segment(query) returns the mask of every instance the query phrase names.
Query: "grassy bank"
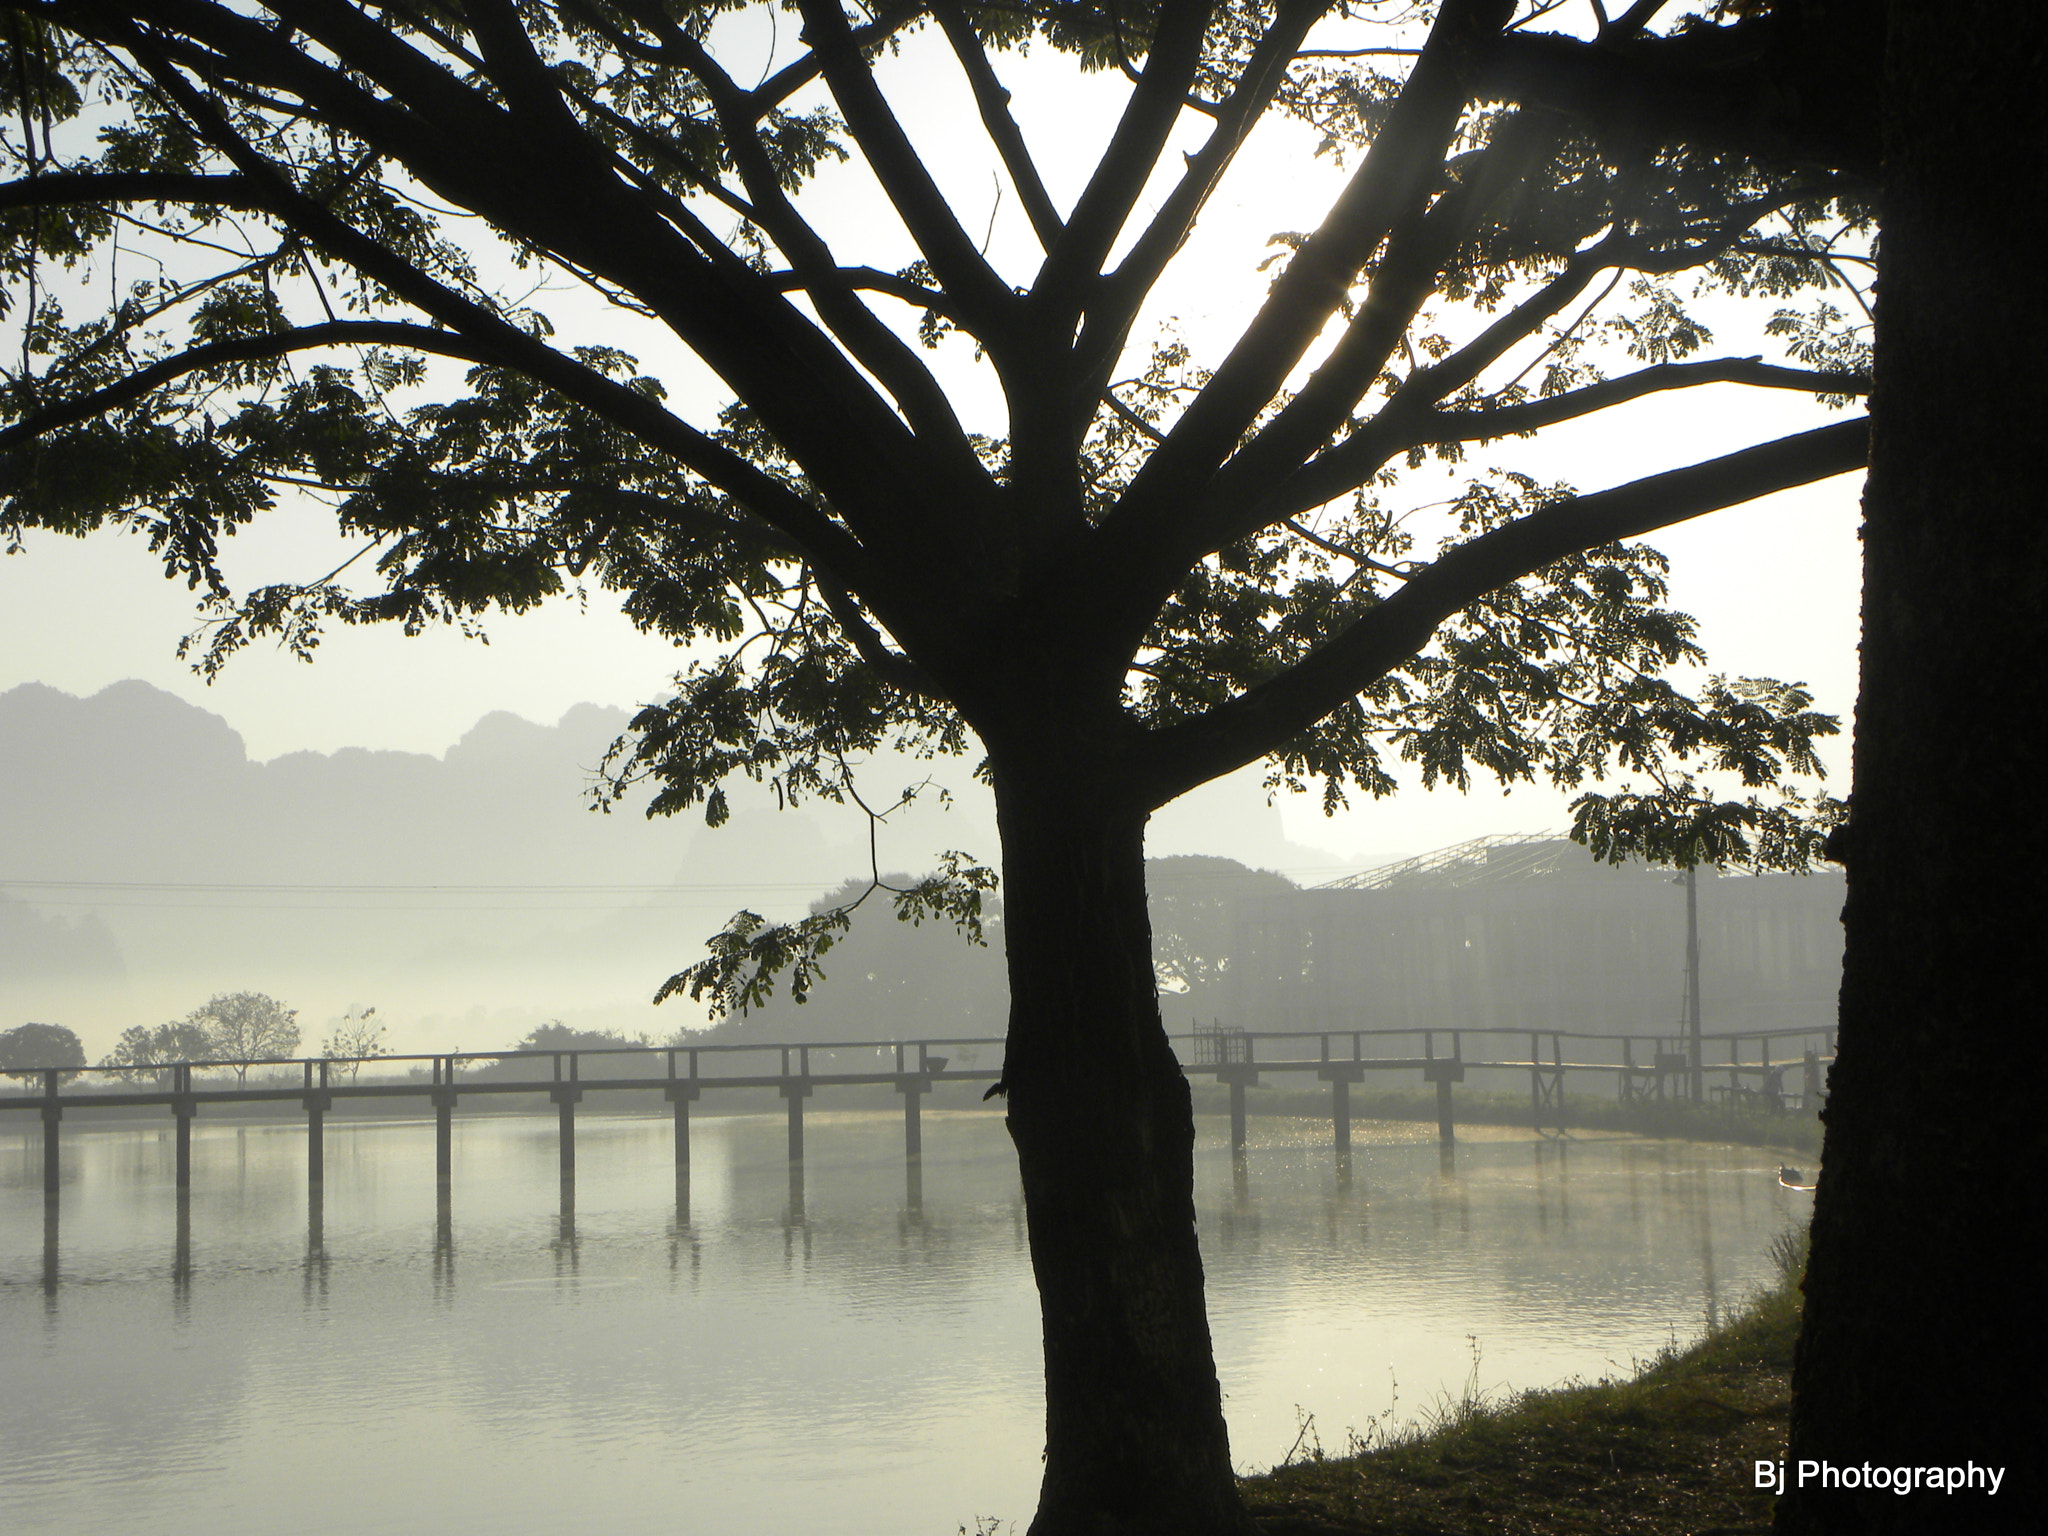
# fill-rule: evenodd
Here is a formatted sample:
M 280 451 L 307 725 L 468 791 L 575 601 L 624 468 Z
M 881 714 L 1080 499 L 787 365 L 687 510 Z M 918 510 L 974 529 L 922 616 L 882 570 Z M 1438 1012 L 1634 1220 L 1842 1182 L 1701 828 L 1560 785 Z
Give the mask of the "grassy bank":
M 1443 1405 L 1414 1433 L 1352 1435 L 1344 1454 L 1327 1453 L 1309 1433 L 1288 1464 L 1245 1482 L 1246 1498 L 1269 1536 L 1457 1536 L 1623 1532 L 1673 1536 L 1767 1530 L 1773 1496 L 1754 1488 L 1754 1463 L 1785 1455 L 1792 1352 L 1800 1315 L 1796 1281 L 1805 1251 L 1788 1237 L 1773 1248 L 1781 1279 L 1751 1308 L 1686 1350 L 1668 1352 L 1632 1379 Z

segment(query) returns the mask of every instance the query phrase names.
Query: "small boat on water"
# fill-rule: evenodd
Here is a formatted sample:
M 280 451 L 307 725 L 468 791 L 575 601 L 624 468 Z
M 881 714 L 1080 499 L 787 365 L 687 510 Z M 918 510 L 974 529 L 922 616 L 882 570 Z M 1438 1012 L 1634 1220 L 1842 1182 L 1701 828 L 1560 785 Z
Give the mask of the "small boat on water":
M 1803 1171 L 1781 1164 L 1778 1174 L 1780 1184 L 1789 1189 L 1808 1191 L 1815 1189 L 1815 1183 L 1809 1181 Z

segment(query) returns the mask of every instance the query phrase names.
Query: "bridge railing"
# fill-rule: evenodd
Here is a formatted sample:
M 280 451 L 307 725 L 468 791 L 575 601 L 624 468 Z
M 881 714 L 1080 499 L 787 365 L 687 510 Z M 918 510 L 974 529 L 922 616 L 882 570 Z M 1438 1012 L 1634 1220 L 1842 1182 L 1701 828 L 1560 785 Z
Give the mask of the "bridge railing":
M 837 1042 L 743 1042 L 337 1057 L 267 1058 L 8 1070 L 0 1073 L 0 1106 L 27 1106 L 60 1095 L 70 1101 L 193 1092 L 209 1098 L 277 1098 L 312 1092 L 408 1092 L 423 1087 L 542 1092 L 562 1083 L 768 1083 L 792 1080 L 992 1080 L 1001 1074 L 1004 1042 L 993 1037 L 945 1037 Z M 1669 1030 L 1616 1035 L 1572 1031 L 1441 1028 L 1249 1030 L 1212 1027 L 1170 1037 L 1184 1068 L 1194 1074 L 1360 1068 L 1411 1069 L 1429 1062 L 1455 1062 L 1470 1070 L 1613 1072 L 1627 1084 L 1691 1067 L 1686 1041 Z M 1793 1099 L 1814 1091 L 1813 1068 L 1833 1060 L 1834 1031 L 1777 1029 L 1706 1033 L 1699 1068 L 1724 1096 L 1765 1089 L 1777 1072 L 1782 1091 Z
M 1654 1072 L 1658 1056 L 1688 1055 L 1684 1034 L 1669 1029 L 1618 1034 L 1546 1029 L 1408 1027 L 1390 1028 L 1258 1030 L 1209 1027 L 1170 1037 L 1183 1066 L 1196 1071 L 1246 1064 L 1281 1070 L 1321 1064 L 1405 1065 L 1428 1060 L 1461 1060 L 1474 1067 L 1566 1069 Z M 1701 1069 L 1709 1073 L 1765 1074 L 1770 1068 L 1801 1064 L 1809 1052 L 1826 1061 L 1834 1055 L 1834 1030 L 1826 1028 L 1795 1030 L 1781 1028 L 1703 1033 Z
M 652 1089 L 674 1081 L 721 1082 L 824 1078 L 955 1080 L 997 1077 L 1001 1070 L 1003 1043 L 999 1038 L 950 1036 L 912 1040 L 628 1046 L 547 1050 L 386 1054 L 377 1056 L 214 1059 L 58 1068 L 13 1068 L 0 1073 L 0 1104 L 28 1105 L 60 1094 L 68 1100 L 188 1092 L 216 1098 L 246 1095 L 253 1099 L 338 1090 L 408 1092 L 424 1087 L 546 1090 L 561 1083 L 645 1083 Z

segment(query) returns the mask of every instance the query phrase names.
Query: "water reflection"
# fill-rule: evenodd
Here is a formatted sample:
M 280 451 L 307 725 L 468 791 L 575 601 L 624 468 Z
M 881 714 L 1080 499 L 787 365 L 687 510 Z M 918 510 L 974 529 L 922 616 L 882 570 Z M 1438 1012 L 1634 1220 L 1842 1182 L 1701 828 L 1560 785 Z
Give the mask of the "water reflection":
M 36 1148 L 0 1148 L 0 1372 L 21 1389 L 0 1396 L 0 1438 L 25 1490 L 9 1531 L 210 1536 L 290 1528 L 304 1507 L 343 1510 L 332 1536 L 396 1529 L 668 1528 L 683 1496 L 696 1529 L 769 1529 L 807 1522 L 862 1536 L 971 1528 L 974 1514 L 1027 1515 L 1042 1443 L 1039 1328 L 1013 1153 L 997 1118 L 924 1113 L 922 1156 L 907 1160 L 900 1116 L 811 1113 L 802 1202 L 792 1201 L 786 1115 L 696 1118 L 683 1156 L 667 1108 L 652 1118 L 582 1115 L 574 1180 L 563 1180 L 555 1115 L 465 1119 L 449 1180 L 437 1179 L 436 1124 L 327 1121 L 324 1180 L 310 1188 L 303 1127 L 198 1127 L 189 1190 L 175 1189 L 168 1140 L 153 1127 L 67 1133 L 63 1212 L 43 1201 Z M 1725 1310 L 1768 1272 L 1767 1241 L 1810 1201 L 1776 1184 L 1776 1157 L 1720 1148 L 1470 1133 L 1445 1178 L 1433 1129 L 1356 1124 L 1347 1181 L 1327 1122 L 1253 1122 L 1243 1156 L 1232 1157 L 1226 1123 L 1206 1124 L 1197 1152 L 1197 1211 L 1234 1449 L 1248 1467 L 1285 1454 L 1299 1403 L 1335 1430 L 1385 1413 L 1390 1370 L 1406 1407 L 1459 1388 L 1480 1339 L 1489 1378 L 1533 1386 L 1640 1357 Z M 201 1511 L 243 1510 L 243 1524 L 201 1527 Z
M 329 1258 L 325 1247 L 324 1186 L 324 1181 L 309 1183 L 307 1195 L 307 1230 L 303 1293 L 306 1304 L 314 1306 L 324 1304 L 328 1297 L 329 1275 Z
M 192 1243 L 191 1194 L 189 1187 L 180 1186 L 175 1194 L 174 1243 L 172 1273 L 174 1315 L 180 1323 L 189 1321 L 191 1296 L 194 1272 Z
M 449 1183 L 437 1181 L 435 1218 L 433 1234 L 432 1279 L 433 1295 L 437 1301 L 445 1304 L 455 1299 L 455 1250 L 452 1193 Z
M 53 1321 L 56 1315 L 60 1272 L 60 1201 L 55 1193 L 46 1193 L 43 1204 L 42 1283 L 46 1315 Z
M 1536 1194 L 1535 1213 L 1539 1229 L 1547 1232 L 1554 1214 L 1561 1232 L 1568 1232 L 1570 1227 L 1570 1209 L 1568 1185 L 1569 1153 L 1571 1142 L 1565 1135 L 1539 1137 L 1532 1143 Z

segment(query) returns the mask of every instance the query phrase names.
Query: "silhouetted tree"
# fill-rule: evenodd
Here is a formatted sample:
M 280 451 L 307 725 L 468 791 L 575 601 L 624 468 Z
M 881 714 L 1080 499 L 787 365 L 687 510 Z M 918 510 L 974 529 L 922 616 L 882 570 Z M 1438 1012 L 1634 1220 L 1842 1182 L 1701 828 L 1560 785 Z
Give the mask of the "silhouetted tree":
M 87 1064 L 83 1044 L 69 1027 L 54 1024 L 31 1022 L 0 1032 L 0 1069 L 82 1067 Z M 67 1073 L 65 1079 L 76 1075 Z
M 1045 1317 L 1048 1449 L 1036 1532 L 1244 1532 L 1211 1356 L 1194 1225 L 1189 1095 L 1161 1027 L 1143 876 L 1147 814 L 1203 781 L 1264 758 L 1278 783 L 1387 794 L 1387 751 L 1460 788 L 1474 771 L 1581 786 L 1618 766 L 1652 787 L 1582 800 L 1579 833 L 1603 849 L 1798 861 L 1818 834 L 1758 795 L 1831 727 L 1796 686 L 1745 680 L 1685 695 L 1665 672 L 1699 656 L 1655 553 L 1625 539 L 1864 462 L 1860 415 L 1589 492 L 1506 471 L 1469 477 L 1435 523 L 1398 472 L 1662 392 L 1720 382 L 1846 402 L 1866 391 L 1866 337 L 1823 295 L 1862 259 L 1874 156 L 1855 110 L 1855 71 L 1822 72 L 1799 5 L 1712 5 L 1653 35 L 1658 4 L 1588 8 L 1582 37 L 1534 29 L 1556 6 L 1482 0 L 1394 8 L 1427 38 L 1373 30 L 1374 7 L 1319 0 L 1163 5 L 894 3 L 852 16 L 831 0 L 796 0 L 803 32 L 748 86 L 770 33 L 722 4 L 475 0 L 458 8 L 268 0 L 261 15 L 213 0 L 50 0 L 7 7 L 0 255 L 22 341 L 0 397 L 0 518 L 71 533 L 130 525 L 211 604 L 210 667 L 257 635 L 310 654 L 322 622 L 464 623 L 596 579 L 647 629 L 711 645 L 620 749 L 616 782 L 653 781 L 653 809 L 724 815 L 727 776 L 768 778 L 784 796 L 851 794 L 851 765 L 880 745 L 984 754 L 999 818 L 1011 1011 L 1004 1077 Z M 1278 275 L 1251 280 L 1241 338 L 1204 364 L 1147 307 L 1248 136 L 1270 112 L 1306 120 L 1347 168 L 1343 189 L 1313 232 L 1281 236 Z M 325 581 L 230 594 L 215 555 L 219 536 L 271 506 L 285 486 L 331 497 L 342 529 L 375 552 L 375 590 Z M 998 247 L 948 201 L 892 106 L 932 67 L 956 71 L 1026 235 Z M 1054 177 L 1032 157 L 997 55 L 1034 39 L 1130 82 L 1099 159 L 1062 143 Z M 735 1007 L 760 1001 L 778 969 L 803 988 L 837 918 L 778 925 L 746 912 L 671 986 Z M 630 328 L 703 364 L 734 400 L 719 413 L 675 400 L 615 343 Z M 1753 351 L 1716 355 L 1680 284 L 1768 299 Z M 812 222 L 804 189 L 844 151 L 880 189 L 850 229 Z M 898 905 L 974 929 L 987 879 L 958 857 Z M 603 312 L 532 310 L 535 264 L 584 288 Z M 1686 772 L 1703 762 L 1744 780 L 1728 800 Z
M 244 992 L 217 995 L 188 1015 L 186 1024 L 201 1033 L 206 1041 L 208 1058 L 229 1065 L 240 1081 L 246 1081 L 249 1066 L 261 1061 L 289 1058 L 297 1052 L 301 1038 L 295 1010 L 286 1008 L 265 994 Z
M 1147 861 L 1146 878 L 1155 970 L 1162 995 L 1173 998 L 1171 1006 L 1184 1030 L 1192 1017 L 1208 1023 L 1221 1006 L 1221 983 L 1239 943 L 1239 926 L 1249 907 L 1299 893 L 1293 882 L 1275 872 L 1251 869 L 1231 859 L 1208 856 L 1177 856 Z M 1253 1027 L 1254 1020 L 1228 1020 L 1238 1028 Z
M 155 1027 L 132 1026 L 121 1033 L 113 1050 L 101 1062 L 101 1066 L 153 1069 L 172 1064 L 210 1062 L 217 1057 L 216 1043 L 205 1027 L 188 1019 L 165 1022 Z M 126 1074 L 131 1078 L 155 1074 L 139 1070 Z
M 555 1019 L 531 1029 L 513 1048 L 518 1051 L 539 1052 L 623 1049 L 643 1045 L 647 1042 L 609 1031 L 574 1029 Z
M 351 1081 L 355 1080 L 364 1061 L 388 1054 L 385 1042 L 386 1025 L 375 1018 L 376 1007 L 351 1008 L 334 1024 L 321 1047 L 323 1057 L 343 1061 Z

